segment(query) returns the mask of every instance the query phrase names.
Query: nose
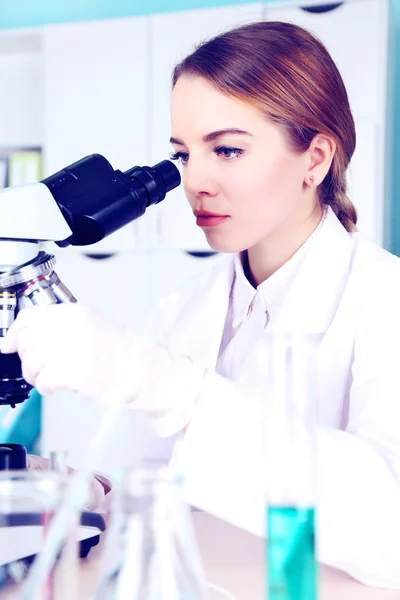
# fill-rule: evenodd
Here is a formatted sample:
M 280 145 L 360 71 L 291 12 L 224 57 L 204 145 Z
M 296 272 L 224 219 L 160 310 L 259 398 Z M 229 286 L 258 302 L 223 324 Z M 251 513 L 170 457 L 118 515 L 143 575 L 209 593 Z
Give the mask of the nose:
M 205 195 L 214 196 L 217 194 L 219 188 L 219 184 L 211 166 L 200 159 L 197 159 L 191 155 L 188 163 L 183 170 L 182 177 L 182 181 L 185 192 L 189 199 L 192 198 Z

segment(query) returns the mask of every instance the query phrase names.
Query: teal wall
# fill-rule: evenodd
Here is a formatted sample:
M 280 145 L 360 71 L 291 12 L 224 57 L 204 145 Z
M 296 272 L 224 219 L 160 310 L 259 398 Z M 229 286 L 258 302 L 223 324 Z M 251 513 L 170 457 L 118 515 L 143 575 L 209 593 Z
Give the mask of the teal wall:
M 42 25 L 46 23 L 85 20 L 141 15 L 158 12 L 165 12 L 215 6 L 224 6 L 254 2 L 254 0 L 33 0 L 0 0 L 0 28 L 7 28 Z M 276 3 L 281 0 L 271 0 Z
M 389 251 L 390 250 L 400 257 L 400 0 L 392 0 L 393 9 L 396 33 L 395 38 L 394 88 L 394 111 L 393 134 L 393 185 L 391 217 L 391 225 Z
M 254 0 L 0 0 L 0 28 L 7 29 L 18 27 L 40 26 L 47 23 L 51 23 L 120 17 L 214 6 L 225 6 L 250 2 Z M 394 14 L 396 54 L 394 69 L 394 80 L 395 98 L 393 139 L 394 143 L 393 182 L 391 231 L 389 233 L 389 248 L 400 256 L 400 0 L 391 0 Z M 272 2 L 279 2 L 283 0 L 268 0 Z

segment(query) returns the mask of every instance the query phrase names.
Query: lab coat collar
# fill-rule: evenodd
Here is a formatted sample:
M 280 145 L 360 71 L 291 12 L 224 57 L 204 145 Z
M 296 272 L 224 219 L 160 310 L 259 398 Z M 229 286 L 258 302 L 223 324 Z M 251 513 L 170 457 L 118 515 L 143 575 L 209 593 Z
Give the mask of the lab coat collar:
M 333 319 L 347 282 L 355 245 L 352 235 L 346 231 L 330 207 L 329 207 L 324 221 L 313 242 L 309 247 L 284 301 L 271 321 L 270 326 L 271 330 L 289 333 L 325 333 Z
M 267 331 L 275 331 L 287 333 L 325 333 L 335 313 L 347 281 L 355 244 L 353 238 L 344 228 L 329 207 L 326 217 L 308 250 L 296 274 L 284 300 L 267 327 Z M 174 294 L 180 308 L 178 322 L 162 340 L 177 351 L 187 355 L 207 368 L 214 370 L 217 361 L 227 313 L 234 275 L 234 255 L 221 257 L 221 262 L 202 276 L 194 292 L 184 288 L 181 294 Z
M 316 228 L 308 238 L 289 260 L 267 279 L 256 287 L 255 289 L 248 280 L 245 273 L 243 263 L 244 258 L 243 253 L 235 255 L 234 262 L 234 279 L 231 294 L 231 298 L 233 313 L 233 319 L 232 324 L 235 329 L 244 321 L 249 313 L 252 302 L 256 294 L 258 295 L 268 315 L 268 322 L 273 318 L 281 306 L 307 252 L 322 226 L 327 216 L 327 209 Z
M 248 280 L 245 274 L 242 261 L 243 257 L 241 253 L 237 253 L 234 257 L 234 278 L 231 293 L 231 299 L 233 311 L 233 319 L 232 324 L 235 329 L 246 319 L 252 300 L 258 292 Z M 265 309 L 267 312 L 267 306 L 264 297 L 261 292 L 260 295 L 265 305 Z

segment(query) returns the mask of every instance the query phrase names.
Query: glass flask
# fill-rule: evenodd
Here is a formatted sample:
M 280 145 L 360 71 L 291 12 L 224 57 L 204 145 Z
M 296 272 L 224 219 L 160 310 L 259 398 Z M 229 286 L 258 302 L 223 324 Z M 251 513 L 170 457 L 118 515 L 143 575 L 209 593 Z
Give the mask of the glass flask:
M 52 519 L 69 484 L 69 477 L 65 474 L 49 471 L 23 470 L 4 470 L 0 474 L 0 596 L 14 599 L 21 592 L 28 577 L 33 564 L 43 548 Z M 68 573 L 68 581 L 77 581 L 76 564 L 72 558 L 70 541 L 69 551 L 60 553 L 58 560 L 42 584 L 39 591 L 35 596 L 35 600 L 76 600 L 76 592 L 71 585 L 65 586 L 66 578 L 64 574 Z M 73 556 L 78 554 L 78 543 L 74 541 Z
M 116 491 L 111 523 L 108 529 L 98 585 L 92 600 L 208 600 L 208 593 L 189 509 L 184 498 L 182 477 L 166 466 L 153 466 L 129 470 L 123 477 L 122 485 Z
M 317 349 L 321 339 L 321 335 L 292 335 L 268 334 L 266 348 L 269 355 L 265 356 L 268 374 L 268 395 L 266 399 L 266 483 L 267 487 L 266 518 L 267 535 L 266 558 L 268 600 L 317 600 L 317 568 L 315 550 L 315 524 L 317 492 L 316 453 L 317 397 Z

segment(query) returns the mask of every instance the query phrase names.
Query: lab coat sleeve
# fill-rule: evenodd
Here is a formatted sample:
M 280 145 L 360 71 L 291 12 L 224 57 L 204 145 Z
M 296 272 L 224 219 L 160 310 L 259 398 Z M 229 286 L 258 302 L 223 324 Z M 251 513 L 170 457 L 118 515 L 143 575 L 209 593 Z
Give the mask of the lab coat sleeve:
M 400 310 L 400 274 L 396 263 L 386 272 L 382 264 L 381 272 L 372 277 L 373 285 L 365 293 L 362 307 L 357 315 L 348 422 L 345 431 L 320 429 L 318 443 L 320 501 L 319 499 L 320 559 L 324 562 L 346 571 L 356 578 L 370 585 L 400 588 Z
M 388 441 L 382 438 L 380 448 L 361 430 L 363 417 L 360 415 L 358 432 L 355 414 L 349 432 L 319 427 L 317 433 L 318 457 L 318 471 L 317 552 L 319 561 L 345 571 L 366 584 L 381 587 L 400 587 L 400 489 L 395 471 L 399 459 L 387 448 Z M 240 393 L 232 383 L 216 375 L 208 374 L 197 406 L 177 454 L 177 465 L 185 473 L 189 503 L 239 527 L 261 536 L 265 535 L 265 444 L 263 421 L 265 417 L 263 400 Z M 360 401 L 365 392 L 359 386 L 354 392 Z M 381 390 L 376 397 L 376 405 L 380 404 L 385 391 Z M 375 428 L 372 420 L 370 429 Z
M 396 267 L 390 277 L 384 273 L 374 278 L 375 291 L 370 290 L 357 320 L 348 423 L 345 431 L 323 429 L 319 433 L 319 466 L 321 546 L 320 551 L 321 560 L 343 570 L 370 585 L 400 587 L 400 311 L 400 275 Z
M 381 587 L 400 587 L 400 310 L 400 293 L 391 288 L 385 291 L 382 283 L 380 298 L 365 303 L 357 321 L 348 425 L 346 431 L 317 427 L 318 494 L 317 529 L 318 557 L 321 562 L 345 571 L 366 584 Z M 174 415 L 181 426 L 186 418 L 190 420 L 176 453 L 176 465 L 185 473 L 189 503 L 246 530 L 262 536 L 265 532 L 265 413 L 264 400 L 212 372 L 206 372 L 201 380 L 201 391 L 194 401 L 187 404 L 186 415 L 181 407 Z M 184 379 L 189 393 L 190 365 Z M 173 412 L 168 427 L 173 429 Z M 385 298 L 386 305 L 382 307 L 381 298 Z M 161 419 L 159 432 L 163 435 Z M 195 385 L 190 393 L 195 394 Z

